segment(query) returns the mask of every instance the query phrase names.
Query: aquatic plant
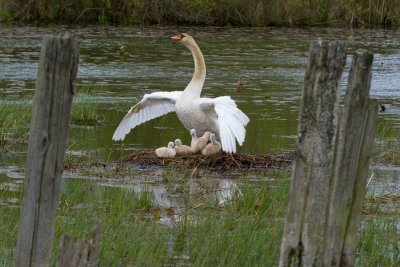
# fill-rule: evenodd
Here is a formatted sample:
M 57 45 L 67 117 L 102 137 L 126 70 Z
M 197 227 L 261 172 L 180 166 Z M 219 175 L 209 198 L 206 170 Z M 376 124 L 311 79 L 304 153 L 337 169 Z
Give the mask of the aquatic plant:
M 99 105 L 96 99 L 90 96 L 82 95 L 84 96 L 78 97 L 74 100 L 72 111 L 72 116 L 71 120 L 73 124 L 88 125 L 93 125 L 101 123 L 103 120 L 103 116 L 98 113 Z
M 73 124 L 89 125 L 93 125 L 101 123 L 104 120 L 102 115 L 99 112 L 99 108 L 98 93 L 101 92 L 102 88 L 98 86 L 92 85 L 83 85 L 85 86 L 80 86 L 76 88 L 76 95 L 74 99 L 72 110 L 72 116 L 71 120 Z

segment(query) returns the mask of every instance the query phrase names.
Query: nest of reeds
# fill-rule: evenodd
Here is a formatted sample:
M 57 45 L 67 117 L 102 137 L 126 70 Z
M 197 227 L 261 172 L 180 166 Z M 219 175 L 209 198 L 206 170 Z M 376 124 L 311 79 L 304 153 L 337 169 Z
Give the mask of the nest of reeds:
M 292 159 L 287 156 L 283 156 L 266 154 L 262 154 L 256 155 L 257 154 L 236 153 L 234 154 L 221 152 L 210 156 L 204 156 L 200 154 L 188 155 L 187 156 L 177 155 L 173 158 L 159 158 L 153 150 L 151 151 L 139 151 L 126 156 L 121 159 L 122 162 L 136 165 L 145 166 L 153 165 L 158 166 L 170 165 L 171 163 L 183 166 L 192 167 L 205 167 L 219 169 L 240 169 L 242 168 L 247 169 L 252 168 L 261 169 L 280 168 L 288 166 L 292 163 Z

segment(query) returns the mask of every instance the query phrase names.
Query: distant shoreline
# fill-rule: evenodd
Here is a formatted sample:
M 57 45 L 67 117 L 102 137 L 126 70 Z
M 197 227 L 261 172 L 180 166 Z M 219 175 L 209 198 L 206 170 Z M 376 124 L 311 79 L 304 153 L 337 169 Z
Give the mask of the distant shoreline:
M 77 0 L 65 1 L 55 1 L 37 0 L 33 1 L 15 0 L 3 0 L 0 4 L 0 22 L 22 25 L 44 26 L 50 24 L 87 25 L 107 25 L 136 26 L 165 25 L 188 26 L 269 26 L 297 27 L 310 26 L 333 26 L 395 28 L 400 27 L 400 1 L 350 0 L 312 0 L 308 1 L 286 0 L 243 0 L 239 1 L 221 0 L 137 0 L 115 1 L 111 0 L 99 1 L 92 0 L 82 1 Z

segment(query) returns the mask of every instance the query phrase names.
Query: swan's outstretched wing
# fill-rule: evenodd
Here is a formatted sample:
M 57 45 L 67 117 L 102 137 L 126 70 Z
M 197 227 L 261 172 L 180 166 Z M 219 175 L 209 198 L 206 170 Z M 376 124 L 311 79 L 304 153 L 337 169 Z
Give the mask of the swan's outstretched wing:
M 237 108 L 236 102 L 228 96 L 223 96 L 212 99 L 208 98 L 200 98 L 200 108 L 206 113 L 215 112 L 218 117 L 217 121 L 220 133 L 221 143 L 223 151 L 236 153 L 236 149 L 235 138 L 241 147 L 245 139 L 245 134 L 246 132 L 245 127 L 250 120 L 241 110 Z
M 119 125 L 115 131 L 112 139 L 116 141 L 124 139 L 126 134 L 127 134 L 135 127 L 140 124 L 155 118 L 159 117 L 175 110 L 175 104 L 177 100 L 181 95 L 183 91 L 175 91 L 171 92 L 157 92 L 149 94 L 144 95 L 143 99 L 129 110 L 129 111 L 122 120 Z

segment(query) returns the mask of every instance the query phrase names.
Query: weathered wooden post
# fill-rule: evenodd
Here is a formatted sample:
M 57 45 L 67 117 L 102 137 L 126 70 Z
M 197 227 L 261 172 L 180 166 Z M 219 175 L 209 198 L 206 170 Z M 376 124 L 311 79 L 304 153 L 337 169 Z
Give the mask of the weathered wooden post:
M 65 33 L 58 36 L 48 36 L 43 38 L 37 81 L 33 104 L 33 110 L 30 128 L 29 146 L 27 157 L 25 185 L 20 218 L 16 253 L 14 266 L 50 266 L 54 233 L 54 225 L 64 159 L 70 121 L 73 94 L 78 65 L 79 49 L 77 40 L 69 33 Z
M 373 143 L 376 128 L 377 112 L 377 108 L 378 104 L 376 100 L 370 100 L 368 105 L 367 116 L 367 122 L 365 127 L 360 156 L 358 162 L 358 167 L 355 179 L 353 193 L 353 200 L 350 209 L 350 213 L 348 218 L 344 242 L 342 252 L 341 264 L 345 266 L 352 266 L 354 263 L 356 251 L 358 232 L 362 213 L 361 212 L 366 192 L 367 184 L 368 167 L 370 160 L 372 148 L 371 147 Z
M 345 63 L 345 44 L 338 42 L 326 43 L 321 41 L 319 45 L 313 44 L 310 48 L 309 64 L 306 71 L 298 131 L 298 135 L 288 210 L 281 249 L 280 266 L 289 266 L 294 254 L 297 254 L 298 263 L 307 266 L 353 266 L 362 204 L 365 194 L 365 189 L 369 159 L 376 126 L 377 105 L 375 101 L 369 101 L 369 92 L 371 76 L 372 55 L 364 50 L 358 50 L 354 55 L 349 77 L 343 113 L 339 126 L 337 126 L 338 98 L 340 77 Z
M 92 230 L 91 236 L 84 238 L 80 243 L 79 241 L 75 243 L 70 235 L 64 233 L 61 238 L 57 256 L 56 267 L 95 267 L 97 264 L 97 260 L 101 238 L 100 228 L 101 224 L 99 221 L 97 225 Z
M 343 113 L 340 124 L 338 144 L 337 143 L 336 163 L 330 190 L 331 198 L 329 204 L 329 210 L 324 253 L 324 265 L 329 266 L 352 266 L 354 262 L 358 229 L 361 215 L 362 203 L 364 199 L 367 174 L 371 149 L 375 134 L 377 111 L 377 102 L 369 100 L 369 92 L 371 80 L 371 68 L 373 59 L 373 55 L 366 50 L 360 49 L 353 54 L 353 59 L 348 81 Z
M 301 261 L 305 266 L 310 265 L 320 252 L 319 247 L 323 240 L 321 233 L 325 223 L 323 219 L 326 215 L 326 209 L 328 202 L 328 193 L 331 170 L 333 165 L 336 134 L 338 104 L 339 100 L 341 75 L 345 66 L 346 54 L 346 44 L 338 41 L 330 43 L 320 41 L 310 45 L 309 60 L 305 75 L 298 130 L 298 135 L 295 154 L 289 203 L 281 250 L 280 266 L 289 266 L 293 254 L 298 254 Z

